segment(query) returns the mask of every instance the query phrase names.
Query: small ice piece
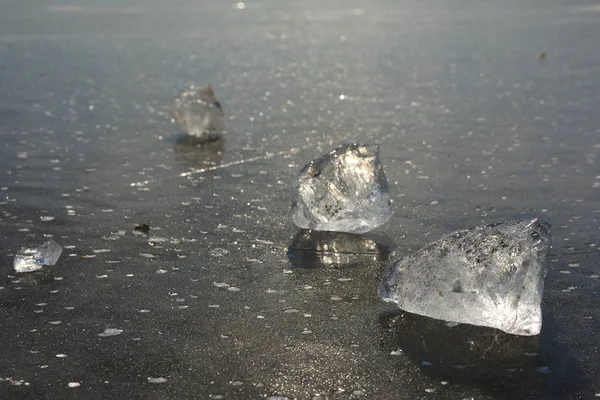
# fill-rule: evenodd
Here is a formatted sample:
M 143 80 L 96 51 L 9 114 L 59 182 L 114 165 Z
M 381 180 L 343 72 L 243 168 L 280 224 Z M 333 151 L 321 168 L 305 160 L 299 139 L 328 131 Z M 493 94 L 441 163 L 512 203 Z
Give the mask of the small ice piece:
M 208 84 L 204 87 L 198 88 L 193 86 L 176 97 L 173 101 L 172 107 L 175 119 L 182 129 L 190 135 L 204 139 L 208 139 L 214 134 L 221 132 L 225 129 L 224 116 L 220 102 L 217 99 L 210 84 Z
M 62 247 L 57 242 L 51 239 L 49 241 L 38 247 L 22 247 L 15 256 L 14 263 L 14 268 L 17 273 L 21 273 L 32 272 L 41 269 L 43 265 L 53 266 L 56 263 L 62 252 Z
M 456 231 L 445 236 L 415 253 L 393 263 L 379 289 L 379 297 L 385 302 L 394 302 L 405 311 L 447 321 L 497 328 L 511 334 L 528 336 L 540 334 L 542 321 L 541 304 L 546 269 L 544 263 L 551 239 L 550 225 L 538 219 L 505 222 Z
M 387 222 L 392 216 L 391 199 L 384 171 L 379 159 L 379 146 L 351 143 L 338 148 L 323 156 L 312 161 L 303 168 L 293 186 L 294 195 L 292 207 L 292 219 L 297 227 L 324 231 L 334 231 L 352 233 L 365 233 Z

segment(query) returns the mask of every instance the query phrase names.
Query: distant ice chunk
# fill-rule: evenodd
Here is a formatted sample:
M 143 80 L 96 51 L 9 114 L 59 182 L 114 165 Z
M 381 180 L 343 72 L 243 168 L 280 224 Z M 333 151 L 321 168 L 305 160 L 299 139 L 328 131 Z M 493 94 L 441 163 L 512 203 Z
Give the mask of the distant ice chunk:
M 176 97 L 173 101 L 172 107 L 175 119 L 182 129 L 190 135 L 201 138 L 209 138 L 225 129 L 224 116 L 221 104 L 217 99 L 211 85 L 209 83 L 204 87 L 198 88 L 193 86 Z
M 49 241 L 38 247 L 34 247 L 30 248 L 26 247 L 22 247 L 15 256 L 14 263 L 14 270 L 18 273 L 32 272 L 41 269 L 45 265 L 51 266 L 56 263 L 62 252 L 62 247 L 57 242 L 51 239 Z
M 504 222 L 453 232 L 413 254 L 392 264 L 379 289 L 379 296 L 383 301 L 395 302 L 402 310 L 446 321 L 491 327 L 516 335 L 536 335 L 540 333 L 542 321 L 541 305 L 545 274 L 545 258 L 551 242 L 550 225 L 538 219 Z
M 391 200 L 384 171 L 379 159 L 379 146 L 353 143 L 342 146 L 321 157 L 314 160 L 303 168 L 293 186 L 294 195 L 292 207 L 292 220 L 299 228 L 327 231 L 334 231 L 352 233 L 365 233 L 387 222 L 392 215 Z

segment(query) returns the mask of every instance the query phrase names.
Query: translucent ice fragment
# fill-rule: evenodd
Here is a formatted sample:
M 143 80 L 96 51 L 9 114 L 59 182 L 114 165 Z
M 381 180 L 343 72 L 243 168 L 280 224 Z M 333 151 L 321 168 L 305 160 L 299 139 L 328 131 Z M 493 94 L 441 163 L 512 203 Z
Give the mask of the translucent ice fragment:
M 379 296 L 383 301 L 394 302 L 402 309 L 409 312 L 447 321 L 497 328 L 511 334 L 522 335 L 538 335 L 542 324 L 541 302 L 546 271 L 544 263 L 551 239 L 550 226 L 537 218 L 523 221 L 499 223 L 453 232 L 413 254 L 393 263 L 379 289 Z
M 209 138 L 213 135 L 223 131 L 225 127 L 222 108 L 214 93 L 211 85 L 207 84 L 205 87 L 197 88 L 193 86 L 176 97 L 173 101 L 172 108 L 177 122 L 183 130 L 190 135 L 202 138 Z
M 378 157 L 379 149 L 377 145 L 354 144 L 345 145 L 307 164 L 301 171 L 293 186 L 294 195 L 292 207 L 292 219 L 299 228 L 354 233 L 365 233 L 387 222 L 392 215 L 391 200 L 384 171 Z
M 53 266 L 56 263 L 62 252 L 62 247 L 57 242 L 51 239 L 49 241 L 38 247 L 29 248 L 23 247 L 19 250 L 15 256 L 14 263 L 14 268 L 17 273 L 32 272 L 41 269 L 43 265 Z

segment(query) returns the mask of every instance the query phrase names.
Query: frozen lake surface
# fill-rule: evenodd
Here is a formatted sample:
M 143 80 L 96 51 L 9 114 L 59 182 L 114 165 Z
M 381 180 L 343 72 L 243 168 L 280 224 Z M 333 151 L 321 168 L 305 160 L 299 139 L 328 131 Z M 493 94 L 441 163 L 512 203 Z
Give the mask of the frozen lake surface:
M 244 399 L 280 395 L 298 399 L 355 398 L 388 399 L 586 399 L 600 396 L 599 312 L 600 262 L 600 55 L 600 5 L 589 0 L 493 2 L 468 0 L 287 2 L 258 0 L 245 3 L 141 0 L 60 2 L 5 0 L 0 3 L 0 313 L 1 326 L 0 398 L 45 398 Z M 401 258 L 454 230 L 497 221 L 540 217 L 552 224 L 554 244 L 549 253 L 541 335 L 521 338 L 490 329 L 446 323 L 402 312 L 377 298 L 377 289 L 391 256 Z M 380 144 L 380 156 L 395 204 L 390 222 L 363 236 L 298 232 L 290 217 L 291 185 L 303 165 L 328 151 L 350 141 Z M 210 82 L 223 107 L 227 126 L 226 139 L 198 148 L 182 139 L 171 113 L 172 98 L 190 85 Z M 12 263 L 16 251 L 52 237 L 65 249 L 56 265 L 34 273 L 16 276 Z M 339 253 L 316 252 L 325 244 Z M 134 228 L 147 223 L 149 235 Z

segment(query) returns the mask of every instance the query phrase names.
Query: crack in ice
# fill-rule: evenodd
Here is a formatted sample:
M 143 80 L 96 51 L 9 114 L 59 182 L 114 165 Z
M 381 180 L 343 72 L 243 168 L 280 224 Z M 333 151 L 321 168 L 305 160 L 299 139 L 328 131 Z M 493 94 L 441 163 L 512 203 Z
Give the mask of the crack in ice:
M 298 150 L 294 148 L 278 152 L 274 153 L 267 153 L 263 155 L 259 156 L 252 157 L 244 159 L 232 161 L 228 163 L 221 164 L 204 168 L 190 170 L 190 171 L 181 173 L 176 176 L 183 177 L 187 177 L 211 171 L 227 168 L 233 166 L 244 164 L 260 160 L 270 159 L 277 156 L 293 155 L 297 153 Z M 142 187 L 150 183 L 161 181 L 167 179 L 171 179 L 170 178 L 163 178 L 152 180 L 148 180 L 136 182 L 131 183 L 130 186 L 135 187 Z

